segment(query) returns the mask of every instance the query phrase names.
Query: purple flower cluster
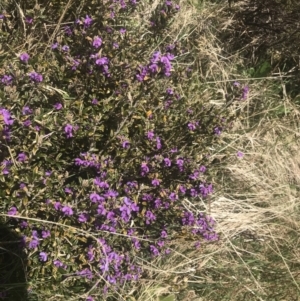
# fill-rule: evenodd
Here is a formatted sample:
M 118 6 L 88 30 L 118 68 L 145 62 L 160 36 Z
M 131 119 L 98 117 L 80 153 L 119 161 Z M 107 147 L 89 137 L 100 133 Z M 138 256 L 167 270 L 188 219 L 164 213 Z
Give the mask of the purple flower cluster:
M 10 171 L 10 166 L 12 165 L 12 161 L 8 160 L 6 160 L 6 159 L 2 161 L 1 166 L 3 166 L 2 174 L 4 175 L 8 175 Z
M 130 220 L 132 211 L 133 212 L 138 212 L 139 210 L 139 206 L 138 206 L 127 197 L 124 197 L 123 201 L 123 205 L 120 208 L 121 216 L 122 220 L 124 223 L 128 223 Z
M 93 47 L 97 48 L 96 49 L 100 47 L 101 47 L 102 43 L 102 39 L 98 36 L 95 36 L 93 40 L 93 44 L 92 42 Z
M 27 63 L 28 63 L 28 61 L 30 57 L 27 53 L 21 53 L 19 57 L 22 62 Z
M 40 74 L 34 71 L 29 73 L 29 77 L 31 80 L 32 81 L 38 83 L 42 82 L 43 80 L 43 76 Z
M 160 51 L 155 51 L 150 61 L 150 63 L 146 66 L 140 66 L 139 71 L 136 77 L 139 82 L 143 82 L 146 78 L 156 74 L 159 73 L 159 70 L 162 69 L 165 76 L 169 77 L 171 74 L 172 67 L 171 62 L 174 58 L 174 57 L 175 56 L 168 52 L 164 55 L 162 55 Z
M 13 216 L 17 214 L 17 208 L 16 207 L 12 207 L 8 210 L 7 214 Z
M 128 255 L 120 254 L 112 249 L 106 241 L 105 239 L 99 239 L 98 243 L 99 243 L 104 254 L 99 261 L 99 274 L 101 274 L 110 285 L 122 285 L 126 281 L 136 281 L 141 277 L 142 269 L 132 264 Z M 88 279 L 91 279 L 95 276 L 89 268 L 85 268 L 77 272 L 77 275 L 84 277 Z M 94 249 L 93 245 L 89 245 L 87 249 L 87 258 L 90 263 L 96 260 L 94 254 Z M 128 268 L 124 269 L 125 265 Z
M 11 113 L 6 109 L 2 108 L 0 108 L 0 114 L 2 114 L 4 123 L 6 125 L 12 125 L 14 121 L 11 117 Z
M 97 169 L 99 169 L 101 166 L 100 162 L 99 164 L 99 160 L 97 156 L 98 155 L 87 153 L 81 153 L 80 156 L 80 158 L 76 158 L 74 161 L 76 166 L 90 167 L 94 167 Z
M 1 79 L 1 83 L 7 86 L 12 84 L 13 78 L 11 75 L 4 75 Z
M 213 241 L 218 240 L 218 236 L 215 231 L 214 228 L 215 221 L 210 217 L 204 215 L 204 214 L 200 213 L 196 218 L 192 212 L 185 212 L 183 217 L 182 220 L 182 225 L 191 227 L 192 228 L 191 232 L 195 235 L 200 235 L 206 239 L 208 241 Z
M 33 249 L 37 248 L 40 243 L 39 237 L 38 236 L 38 232 L 35 230 L 32 231 L 32 236 L 30 240 L 28 245 L 29 249 Z
M 188 125 L 189 130 L 192 131 L 197 130 L 195 129 L 199 126 L 199 122 L 197 121 L 193 122 L 189 122 Z
M 109 64 L 110 62 L 108 58 L 104 56 L 102 58 L 97 52 L 96 54 L 92 54 L 90 57 L 90 59 L 93 59 L 96 66 L 98 66 L 102 72 L 106 77 L 110 77 L 109 68 Z
M 246 86 L 242 86 L 240 82 L 236 81 L 233 84 L 234 89 L 236 90 L 238 95 L 236 95 L 238 98 L 238 100 L 246 100 L 249 94 L 249 86 L 245 85 Z

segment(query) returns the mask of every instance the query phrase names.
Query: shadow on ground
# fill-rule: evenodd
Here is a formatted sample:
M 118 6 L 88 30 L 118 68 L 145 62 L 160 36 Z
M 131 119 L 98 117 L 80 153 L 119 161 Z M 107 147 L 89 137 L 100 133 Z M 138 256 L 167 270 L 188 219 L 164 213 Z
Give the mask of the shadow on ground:
M 22 238 L 10 229 L 6 224 L 0 223 L 0 300 L 23 301 L 27 301 L 28 299 L 27 293 L 26 272 L 26 255 L 22 247 Z

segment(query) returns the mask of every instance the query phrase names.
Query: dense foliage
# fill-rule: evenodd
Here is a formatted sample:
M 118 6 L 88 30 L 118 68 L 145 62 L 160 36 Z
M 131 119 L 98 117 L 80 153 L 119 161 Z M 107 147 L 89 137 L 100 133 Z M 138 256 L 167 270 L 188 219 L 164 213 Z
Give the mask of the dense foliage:
M 8 3 L 1 17 L 1 88 L 0 92 L 1 106 L 1 171 L 0 180 L 1 210 L 5 223 L 22 236 L 20 248 L 24 248 L 28 258 L 26 271 L 30 284 L 29 291 L 31 296 L 66 296 L 88 300 L 99 300 L 99 289 L 107 300 L 124 297 L 134 283 L 145 275 L 139 258 L 150 261 L 157 256 L 167 257 L 172 251 L 172 239 L 182 232 L 199 246 L 202 241 L 216 241 L 218 237 L 214 230 L 214 221 L 202 211 L 196 213 L 182 203 L 186 198 L 199 206 L 201 200 L 205 201 L 213 191 L 209 167 L 210 148 L 231 124 L 225 108 L 215 107 L 204 101 L 194 101 L 190 85 L 198 74 L 193 62 L 195 51 L 188 39 L 176 39 L 168 34 L 168 29 L 180 7 L 173 1 L 162 2 L 154 9 L 148 22 L 134 18 L 138 15 L 139 3 L 121 0 L 75 5 L 63 12 L 65 6 L 59 1 L 50 1 L 42 7 L 28 1 L 25 8 Z M 239 100 L 247 97 L 248 88 L 235 83 L 232 89 L 234 97 Z M 2 294 L 11 294 L 4 288 Z

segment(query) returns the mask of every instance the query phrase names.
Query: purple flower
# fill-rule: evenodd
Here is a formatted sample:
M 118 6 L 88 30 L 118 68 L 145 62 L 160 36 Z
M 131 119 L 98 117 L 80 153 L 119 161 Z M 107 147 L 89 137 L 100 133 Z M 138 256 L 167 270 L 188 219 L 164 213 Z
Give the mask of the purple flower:
M 96 202 L 101 201 L 101 198 L 98 194 L 94 192 L 95 193 L 90 194 L 90 200 L 94 203 L 98 203 Z
M 154 208 L 155 206 L 155 209 L 157 209 L 161 207 L 162 203 L 161 199 L 160 198 L 156 198 L 158 199 L 155 199 L 154 204 L 155 204 Z
M 69 194 L 73 194 L 73 191 L 69 188 L 67 186 L 64 190 L 65 192 Z
M 197 190 L 193 188 L 190 189 L 190 194 L 192 197 L 196 197 L 198 194 Z
M 204 173 L 206 170 L 206 168 L 204 165 L 200 166 L 199 171 L 199 172 Z
M 123 141 L 122 146 L 123 148 L 128 149 L 130 145 L 129 141 L 125 141 L 127 140 Z
M 31 249 L 35 249 L 39 244 L 39 242 L 37 238 L 34 238 L 29 242 L 28 247 Z
M 182 224 L 184 225 L 193 226 L 195 222 L 195 218 L 192 212 L 186 212 L 185 211 L 184 216 L 182 219 Z
M 28 119 L 24 121 L 23 124 L 24 126 L 29 127 L 31 125 L 31 121 Z
M 244 155 L 244 153 L 240 151 L 237 152 L 237 157 L 240 158 L 242 158 Z
M 100 187 L 100 188 L 107 189 L 109 188 L 109 184 L 107 182 L 103 181 L 102 181 L 98 178 L 97 178 L 94 180 L 94 184 Z
M 45 231 L 44 229 L 42 232 L 42 238 L 45 239 L 51 235 L 50 231 L 48 230 Z
M 183 170 L 184 160 L 182 158 L 178 158 L 176 161 L 176 163 L 178 166 L 181 172 Z
M 154 221 L 156 220 L 156 216 L 149 210 L 147 210 L 145 214 L 146 222 L 146 224 L 150 224 Z
M 172 88 L 167 88 L 166 93 L 169 95 L 173 95 L 174 93 Z
M 109 190 L 105 193 L 105 197 L 110 198 L 108 197 L 112 198 L 116 198 L 118 196 L 118 192 L 117 192 L 113 190 Z
M 142 200 L 149 201 L 153 200 L 153 196 L 151 194 L 145 193 L 144 193 L 142 197 Z
M 137 205 L 135 205 L 137 204 L 133 202 L 131 205 L 131 210 L 134 212 L 138 212 L 139 210 L 139 206 Z
M 11 115 L 9 111 L 5 109 L 0 109 L 0 113 L 1 115 L 2 113 L 3 117 L 4 124 L 8 125 L 12 125 L 14 121 L 15 120 L 11 119 Z
M 57 268 L 61 267 L 65 269 L 68 267 L 61 262 L 61 261 L 56 259 L 56 260 L 53 261 L 53 263 Z
M 65 214 L 63 215 L 69 216 L 73 215 L 73 211 L 71 207 L 67 206 L 65 206 L 60 210 Z
M 16 207 L 12 207 L 8 210 L 7 214 L 13 216 L 17 214 L 17 208 Z
M 92 296 L 88 296 L 86 299 L 86 301 L 94 301 L 94 298 Z
M 233 84 L 233 86 L 238 87 L 240 86 L 240 83 L 237 81 L 236 80 Z
M 240 99 L 244 100 L 248 97 L 249 89 L 249 87 L 247 86 L 245 86 L 242 91 L 242 98 Z
M 203 184 L 200 184 L 199 187 L 200 192 L 204 198 L 205 197 L 206 197 L 213 192 L 213 189 L 212 184 L 207 185 Z
M 69 124 L 67 124 L 64 129 L 64 130 L 66 134 L 67 138 L 69 138 L 73 137 L 73 126 Z
M 43 76 L 40 74 L 34 71 L 30 73 L 29 72 L 29 76 L 32 81 L 37 82 L 42 82 L 43 80 Z
M 5 85 L 9 85 L 11 84 L 13 79 L 11 75 L 5 75 L 1 78 L 1 82 Z
M 87 28 L 88 27 L 92 24 L 92 18 L 90 18 L 87 14 L 86 17 L 83 22 L 85 27 Z
M 46 252 L 41 252 L 39 256 L 40 260 L 41 261 L 45 261 L 43 262 L 47 261 L 48 256 Z
M 62 109 L 62 107 L 63 107 L 61 103 L 56 103 L 54 106 L 55 109 L 58 110 Z
M 120 32 L 121 34 L 125 34 L 126 33 L 126 29 L 122 28 L 121 27 Z
M 86 213 L 81 213 L 80 215 L 79 213 L 78 220 L 79 222 L 83 223 L 87 222 L 87 221 L 89 217 L 90 216 Z
M 63 47 L 62 45 L 62 49 L 64 52 L 68 52 L 70 48 L 69 47 L 68 45 L 64 45 Z
M 106 216 L 108 220 L 112 221 L 113 223 L 115 220 L 115 213 L 111 211 L 110 210 L 107 214 L 107 216 Z
M 26 107 L 23 107 L 22 112 L 23 115 L 28 115 L 32 113 L 32 111 L 28 106 L 24 106 Z
M 93 47 L 98 48 L 102 45 L 102 40 L 99 36 L 95 36 L 93 40 L 93 45 L 92 43 Z
M 72 61 L 73 64 L 71 69 L 73 70 L 77 70 L 78 66 L 80 65 L 80 61 L 75 59 Z
M 161 249 L 164 245 L 166 243 L 163 241 L 158 241 L 157 244 Z
M 95 64 L 101 66 L 109 64 L 109 59 L 106 57 L 100 57 L 102 58 L 98 58 L 95 63 L 97 63 Z
M 147 137 L 150 141 L 151 140 L 154 138 L 154 132 L 151 130 L 147 132 Z
M 136 75 L 137 80 L 140 82 L 144 81 L 145 78 L 148 72 L 148 68 L 146 67 L 140 66 L 139 74 Z
M 164 229 L 161 233 L 161 238 L 167 238 L 168 235 L 166 231 Z
M 147 163 L 143 162 L 141 165 L 141 171 L 142 169 L 141 174 L 143 176 L 149 173 L 149 166 L 148 168 Z
M 71 34 L 72 36 L 72 28 L 71 30 L 70 26 L 65 26 L 64 30 L 66 35 L 70 36 Z
M 159 186 L 160 185 L 160 181 L 157 179 L 153 179 L 151 183 L 152 183 L 153 186 Z
M 154 52 L 150 61 L 155 64 L 156 63 L 158 63 L 160 59 L 161 55 L 160 51 L 155 51 L 157 52 Z
M 56 43 L 55 43 L 51 45 L 51 49 L 53 49 L 53 50 L 58 48 L 59 45 L 57 41 Z
M 92 279 L 93 278 L 93 274 L 90 269 L 86 268 L 81 271 L 76 272 L 77 275 L 84 276 L 89 279 Z
M 169 199 L 172 201 L 174 201 L 178 199 L 178 195 L 177 197 L 176 193 L 172 192 L 169 196 Z
M 32 236 L 33 238 L 38 239 L 38 234 L 37 230 L 33 230 L 32 232 Z
M 21 153 L 17 156 L 17 160 L 20 162 L 24 162 L 27 158 L 26 154 L 25 153 Z
M 28 227 L 28 223 L 26 221 L 22 221 L 20 224 L 20 226 L 23 230 L 24 229 Z
M 188 126 L 189 130 L 193 131 L 194 129 L 195 131 L 197 124 L 198 126 L 198 122 L 192 122 L 188 123 Z
M 154 73 L 154 74 L 158 72 L 158 65 L 156 64 L 151 64 L 148 66 L 148 70 L 152 73 Z
M 19 189 L 23 189 L 27 186 L 23 183 L 21 183 L 19 187 L 21 188 Z
M 171 160 L 168 158 L 164 158 L 164 160 L 165 166 L 170 167 L 171 165 Z
M 92 98 L 92 103 L 93 105 L 97 105 L 98 103 L 98 101 L 95 97 L 93 100 Z
M 119 44 L 115 42 L 113 44 L 113 48 L 116 49 L 120 48 L 119 47 Z
M 28 61 L 30 57 L 27 53 L 21 53 L 19 57 L 22 62 L 27 63 L 28 63 Z
M 154 245 L 150 245 L 150 250 L 151 252 L 154 256 L 158 256 L 159 255 L 159 251 Z
M 55 202 L 54 205 L 55 210 L 59 210 L 61 207 L 61 203 L 59 202 Z
M 220 136 L 222 132 L 222 128 L 218 127 L 217 127 L 215 128 L 214 129 L 214 133 L 219 136 L 219 134 Z
M 27 24 L 32 24 L 33 22 L 33 18 L 29 17 L 31 16 L 26 16 L 25 21 Z

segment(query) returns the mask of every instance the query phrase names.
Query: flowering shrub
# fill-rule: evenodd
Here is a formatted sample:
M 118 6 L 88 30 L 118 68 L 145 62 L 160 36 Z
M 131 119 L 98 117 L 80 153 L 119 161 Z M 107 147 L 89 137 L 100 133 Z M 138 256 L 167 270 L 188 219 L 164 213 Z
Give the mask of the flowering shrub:
M 74 20 L 71 14 L 67 15 L 68 26 L 61 25 L 58 31 L 47 32 L 55 38 L 45 50 L 44 45 L 37 45 L 35 51 L 25 48 L 16 61 L 13 53 L 8 54 L 1 70 L 1 111 L 2 121 L 1 150 L 1 193 L 3 201 L 2 208 L 7 217 L 6 221 L 22 236 L 22 247 L 27 250 L 30 263 L 28 267 L 28 277 L 32 279 L 39 277 L 55 284 L 52 288 L 51 296 L 60 291 L 61 281 L 64 293 L 73 296 L 80 294 L 86 300 L 93 300 L 94 289 L 101 289 L 106 298 L 117 296 L 121 289 L 126 291 L 145 274 L 136 257 L 150 260 L 158 256 L 168 256 L 172 251 L 172 240 L 176 234 L 184 230 L 193 240 L 216 241 L 218 237 L 214 230 L 214 220 L 203 213 L 196 215 L 183 206 L 184 197 L 198 204 L 200 199 L 205 200 L 214 192 L 208 164 L 209 149 L 231 122 L 219 110 L 204 103 L 194 106 L 190 105 L 188 88 L 185 95 L 176 83 L 183 82 L 183 90 L 193 78 L 192 51 L 189 57 L 189 43 L 174 41 L 169 37 L 152 51 L 153 39 L 151 35 L 139 39 L 145 30 L 155 33 L 157 38 L 164 36 L 170 20 L 175 17 L 179 7 L 175 2 L 167 1 L 156 9 L 147 30 L 129 21 L 138 6 L 136 1 L 116 1 L 107 1 L 102 5 L 91 8 L 86 5 Z M 32 14 L 25 26 L 39 33 L 43 26 L 39 16 Z M 35 290 L 43 290 L 44 284 L 35 283 Z M 179 62 L 184 62 L 189 65 L 189 73 L 184 65 Z

